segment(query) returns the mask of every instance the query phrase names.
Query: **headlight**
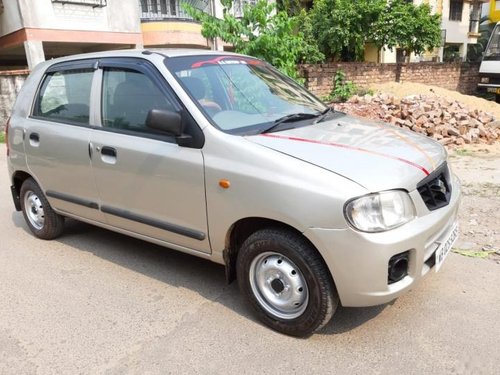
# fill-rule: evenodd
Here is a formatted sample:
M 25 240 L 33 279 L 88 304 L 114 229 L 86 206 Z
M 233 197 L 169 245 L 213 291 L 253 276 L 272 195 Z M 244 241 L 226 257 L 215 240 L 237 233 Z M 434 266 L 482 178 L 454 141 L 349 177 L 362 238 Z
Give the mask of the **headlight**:
M 350 224 L 361 231 L 368 232 L 380 232 L 395 228 L 404 224 L 411 220 L 415 217 L 415 209 L 410 197 L 406 192 L 399 190 L 371 194 L 349 201 L 345 207 L 345 215 Z
M 481 77 L 480 79 L 481 83 L 483 83 L 488 84 L 489 82 L 489 77 Z

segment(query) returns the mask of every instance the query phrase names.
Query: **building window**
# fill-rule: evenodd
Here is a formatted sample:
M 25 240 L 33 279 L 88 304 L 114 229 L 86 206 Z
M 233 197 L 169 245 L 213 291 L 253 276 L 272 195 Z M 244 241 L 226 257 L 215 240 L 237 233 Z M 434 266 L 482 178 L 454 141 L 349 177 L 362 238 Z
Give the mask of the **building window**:
M 171 0 L 141 0 L 141 4 L 142 18 L 156 18 L 160 19 L 165 18 L 176 17 L 179 12 L 179 1 Z
M 210 7 L 209 0 L 140 0 L 141 19 L 146 20 L 153 20 L 173 18 L 191 19 L 191 17 L 183 10 L 182 5 L 184 3 L 188 4 L 202 11 L 209 13 Z
M 235 17 L 242 17 L 243 15 L 244 7 L 247 5 L 252 6 L 256 5 L 257 0 L 234 0 L 233 3 L 233 12 Z
M 452 21 L 462 21 L 463 5 L 463 0 L 452 0 L 450 1 L 450 5 L 449 20 Z

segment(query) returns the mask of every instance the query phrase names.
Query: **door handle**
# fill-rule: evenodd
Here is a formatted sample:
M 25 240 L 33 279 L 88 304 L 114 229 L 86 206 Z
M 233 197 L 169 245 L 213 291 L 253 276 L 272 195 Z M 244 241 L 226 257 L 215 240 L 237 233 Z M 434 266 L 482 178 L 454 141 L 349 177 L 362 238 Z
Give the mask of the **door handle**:
M 116 157 L 117 155 L 116 149 L 112 147 L 107 146 L 103 146 L 101 150 L 101 154 L 107 156 Z
M 40 140 L 39 134 L 34 132 L 29 134 L 29 142 L 31 146 L 38 147 Z
M 117 158 L 117 152 L 115 148 L 107 146 L 103 146 L 100 151 L 101 156 L 101 160 L 105 163 L 110 164 L 116 164 Z

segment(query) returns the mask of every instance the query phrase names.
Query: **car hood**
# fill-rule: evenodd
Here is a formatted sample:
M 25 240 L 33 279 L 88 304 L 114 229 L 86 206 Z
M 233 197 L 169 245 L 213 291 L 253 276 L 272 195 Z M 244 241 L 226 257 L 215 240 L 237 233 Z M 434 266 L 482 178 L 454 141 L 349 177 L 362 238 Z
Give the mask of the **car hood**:
M 401 188 L 411 191 L 415 189 L 417 184 L 446 160 L 446 151 L 440 144 L 427 137 L 381 122 L 363 119 L 336 112 L 333 119 L 308 126 L 277 132 L 246 137 L 252 142 L 315 165 L 347 178 L 373 192 L 390 189 Z

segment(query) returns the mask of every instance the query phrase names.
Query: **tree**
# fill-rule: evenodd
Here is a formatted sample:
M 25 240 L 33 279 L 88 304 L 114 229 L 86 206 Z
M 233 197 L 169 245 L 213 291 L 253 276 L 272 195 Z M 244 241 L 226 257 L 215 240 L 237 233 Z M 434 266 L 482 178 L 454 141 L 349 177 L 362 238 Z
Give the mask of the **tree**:
M 435 48 L 439 46 L 441 42 L 441 17 L 437 14 L 431 14 L 431 9 L 429 5 L 425 3 L 417 6 L 404 0 L 390 0 L 387 6 L 387 10 L 381 13 L 380 17 L 373 25 L 371 40 L 380 48 L 386 46 L 391 50 L 395 47 L 399 47 L 405 51 L 408 59 L 412 52 L 416 54 L 420 54 L 427 50 Z
M 315 0 L 312 8 L 310 12 L 310 20 L 312 27 L 312 32 L 318 44 L 320 50 L 327 56 L 335 60 L 352 61 L 362 61 L 364 56 L 364 50 L 366 42 L 371 38 L 371 32 L 374 23 L 379 20 L 387 5 L 387 0 Z
M 233 0 L 221 0 L 223 7 L 223 18 L 219 19 L 192 7 L 188 5 L 183 5 L 189 15 L 202 24 L 202 35 L 207 38 L 220 38 L 225 42 L 234 46 L 236 52 L 254 56 L 267 61 L 292 78 L 298 78 L 296 64 L 301 63 L 314 63 L 320 61 L 325 57 L 319 52 L 316 44 L 307 43 L 303 32 L 299 30 L 300 16 L 290 16 L 284 11 L 278 11 L 275 2 L 270 3 L 266 0 L 260 0 L 253 6 L 245 5 L 241 19 L 236 17 L 230 11 L 233 4 Z
M 352 61 L 363 61 L 365 44 L 372 41 L 378 48 L 388 47 L 391 51 L 394 47 L 399 47 L 406 51 L 407 57 L 412 52 L 419 54 L 440 45 L 441 35 L 440 15 L 431 15 L 431 7 L 427 4 L 416 6 L 411 2 L 404 0 L 315 0 L 309 16 L 312 27 L 312 33 L 317 41 L 320 50 L 327 56 L 335 60 Z

